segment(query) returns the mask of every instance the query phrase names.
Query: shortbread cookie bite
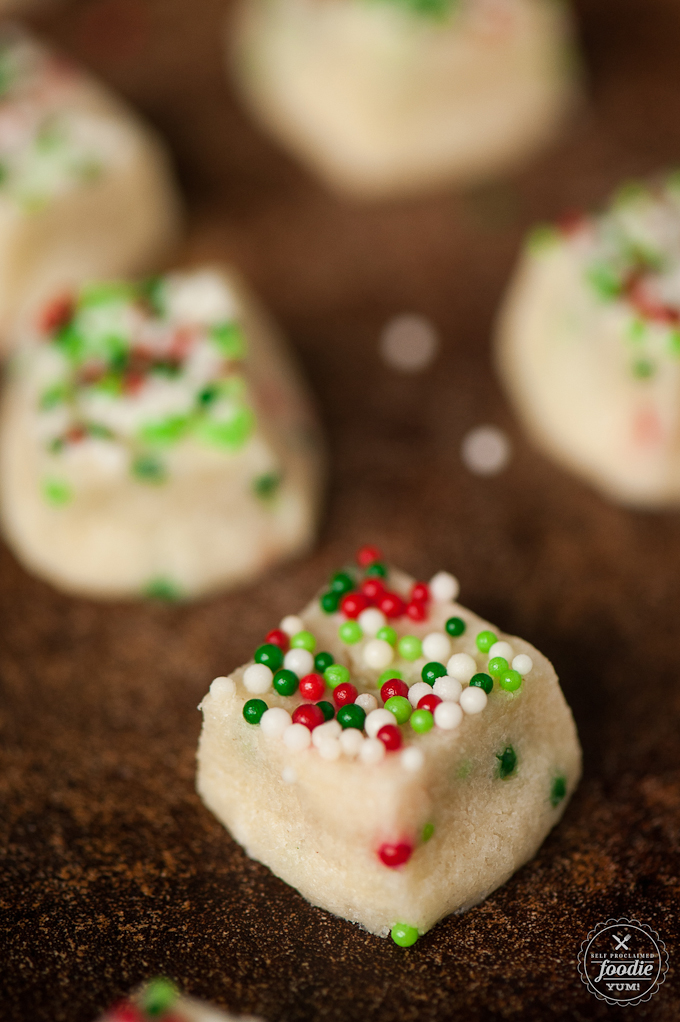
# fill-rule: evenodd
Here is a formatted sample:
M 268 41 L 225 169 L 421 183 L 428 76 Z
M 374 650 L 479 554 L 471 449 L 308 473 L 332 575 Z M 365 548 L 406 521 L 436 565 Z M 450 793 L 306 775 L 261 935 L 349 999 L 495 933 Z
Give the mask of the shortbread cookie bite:
M 680 174 L 649 183 L 626 186 L 615 196 L 606 210 L 597 216 L 572 215 L 556 228 L 541 228 L 530 238 L 499 319 L 498 351 L 500 370 L 518 413 L 538 445 L 612 498 L 640 506 L 679 505 L 680 499 Z
M 59 287 L 77 285 L 82 279 L 148 271 L 176 239 L 179 223 L 178 202 L 163 147 L 152 132 L 138 121 L 132 111 L 103 87 L 21 31 L 7 25 L 0 30 L 0 306 L 0 346 L 6 346 L 8 330 L 18 314 Z
M 175 984 L 165 978 L 157 978 L 145 984 L 123 1000 L 116 1003 L 99 1018 L 99 1022 L 259 1022 L 252 1016 L 237 1016 L 221 1010 L 206 1002 L 181 994 Z
M 205 803 L 245 849 L 314 904 L 407 947 L 445 915 L 475 906 L 533 856 L 561 815 L 580 777 L 581 755 L 574 722 L 550 662 L 524 640 L 507 636 L 457 603 L 458 584 L 453 576 L 441 571 L 426 585 L 386 566 L 375 547 L 363 547 L 355 565 L 332 575 L 329 586 L 299 615 L 287 617 L 258 646 L 250 663 L 213 682 L 202 704 L 204 720 L 198 753 L 198 790 Z
M 576 94 L 570 38 L 570 22 L 566 5 L 548 0 L 266 0 L 242 0 L 229 40 L 235 79 L 249 107 L 265 127 L 337 190 L 369 199 L 415 192 L 453 182 L 468 182 L 497 173 L 521 161 L 552 135 Z
M 4 397 L 0 427 L 0 510 L 7 539 L 25 565 L 63 589 L 97 597 L 155 596 L 165 598 L 192 597 L 246 580 L 277 560 L 305 549 L 313 538 L 322 472 L 321 442 L 306 392 L 278 336 L 233 275 L 209 267 L 131 283 L 95 283 L 43 307 L 36 330 L 24 337 Z

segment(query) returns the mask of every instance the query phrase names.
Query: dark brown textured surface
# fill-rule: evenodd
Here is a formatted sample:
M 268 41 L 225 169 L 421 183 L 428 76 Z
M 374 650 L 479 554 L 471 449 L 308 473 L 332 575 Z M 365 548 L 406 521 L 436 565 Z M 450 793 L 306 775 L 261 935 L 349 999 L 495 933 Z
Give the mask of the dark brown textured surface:
M 619 179 L 680 158 L 680 8 L 675 0 L 580 0 L 579 14 L 592 98 L 559 145 L 510 181 L 469 192 L 385 207 L 348 207 L 334 200 L 253 130 L 232 100 L 220 69 L 218 0 L 100 0 L 56 6 L 41 22 L 47 34 L 129 96 L 167 135 L 178 163 L 190 210 L 188 254 L 236 259 L 285 326 L 316 390 L 330 441 L 333 473 L 319 547 L 308 561 L 285 567 L 240 593 L 184 608 L 102 606 L 66 598 L 24 573 L 4 548 L 0 549 L 0 852 L 1 856 L 0 1016 L 4 1019 L 85 1021 L 141 979 L 164 971 L 193 994 L 274 1020 L 590 1019 L 620 1016 L 587 993 L 576 974 L 576 955 L 589 928 L 611 916 L 635 915 L 659 931 L 671 954 L 667 984 L 650 1004 L 629 1010 L 630 1017 L 669 1020 L 680 1017 L 677 971 L 680 846 L 680 680 L 678 676 L 680 514 L 637 514 L 609 505 L 534 453 L 519 435 L 493 379 L 488 349 L 491 319 L 524 229 L 566 207 L 599 201 Z M 243 661 L 266 629 L 307 600 L 323 575 L 364 539 L 381 541 L 389 557 L 421 577 L 445 566 L 460 575 L 463 601 L 507 630 L 527 636 L 554 660 L 575 713 L 585 749 L 585 778 L 563 821 L 533 861 L 480 907 L 440 924 L 407 953 L 311 907 L 234 845 L 193 793 L 194 753 L 200 722 L 196 706 L 212 677 Z M 410 309 L 428 314 L 443 332 L 443 351 L 428 373 L 399 378 L 379 362 L 375 338 L 387 316 Z M 496 422 L 512 434 L 516 452 L 509 470 L 492 480 L 475 479 L 459 463 L 459 443 L 470 426 Z

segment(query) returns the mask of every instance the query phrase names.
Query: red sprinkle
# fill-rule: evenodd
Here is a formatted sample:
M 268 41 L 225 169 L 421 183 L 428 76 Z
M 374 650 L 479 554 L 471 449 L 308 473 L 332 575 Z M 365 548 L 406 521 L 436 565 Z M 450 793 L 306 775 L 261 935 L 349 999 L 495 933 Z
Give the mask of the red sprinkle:
M 435 694 L 431 693 L 424 696 L 418 701 L 417 709 L 425 709 L 433 713 L 437 705 L 441 704 L 442 699 Z
M 377 737 L 385 746 L 387 752 L 396 751 L 402 746 L 402 736 L 399 729 L 396 725 L 386 724 L 378 731 Z
M 351 619 L 356 619 L 362 611 L 366 609 L 369 605 L 367 597 L 362 593 L 355 592 L 347 594 L 341 599 L 340 607 L 345 616 Z
M 411 594 L 411 601 L 425 603 L 430 600 L 430 594 L 428 585 L 423 582 L 418 582 L 414 584 Z
M 127 1001 L 122 1001 L 111 1008 L 107 1014 L 107 1018 L 112 1022 L 143 1022 L 144 1016 L 138 1008 L 133 1004 Z
M 381 860 L 387 867 L 395 869 L 405 864 L 410 858 L 413 852 L 413 847 L 410 843 L 404 842 L 394 843 L 396 844 L 386 843 L 381 845 L 378 851 L 378 855 Z M 390 727 L 393 725 L 385 725 Z
M 324 723 L 325 719 L 323 712 L 319 707 L 313 704 L 302 704 L 295 709 L 292 714 L 292 722 L 302 724 L 311 731 L 318 726 Z
M 372 603 L 377 602 L 385 591 L 385 586 L 383 581 L 378 578 L 369 577 L 363 580 L 360 586 L 361 593 Z
M 389 619 L 399 618 L 404 615 L 406 609 L 406 605 L 402 598 L 398 595 L 390 592 L 385 592 L 379 600 L 378 604 L 379 608 L 385 615 Z
M 377 561 L 380 561 L 382 556 L 380 549 L 378 547 L 371 545 L 366 545 L 359 549 L 356 556 L 357 562 L 361 567 L 365 568 Z
M 348 682 L 338 685 L 333 692 L 333 698 L 337 706 L 339 707 L 351 704 L 355 702 L 358 695 L 358 691 L 354 685 Z
M 301 678 L 299 685 L 299 690 L 303 698 L 315 702 L 321 699 L 325 691 L 325 682 L 322 676 L 318 673 L 311 673 Z
M 392 697 L 397 696 L 408 697 L 408 687 L 403 680 L 394 678 L 387 681 L 382 685 L 380 692 L 383 702 Z
M 264 641 L 267 644 L 272 644 L 277 646 L 285 652 L 288 651 L 290 644 L 289 636 L 281 629 L 274 629 L 267 634 Z
M 427 608 L 424 603 L 412 601 L 406 606 L 406 613 L 409 618 L 414 621 L 422 621 L 426 619 L 427 615 Z
M 38 329 L 45 333 L 52 333 L 64 326 L 72 319 L 74 311 L 74 304 L 72 298 L 67 296 L 63 296 L 48 304 L 43 310 L 39 318 Z
M 86 431 L 84 427 L 79 425 L 75 425 L 68 430 L 65 436 L 67 441 L 71 443 L 75 443 L 83 441 L 86 437 Z

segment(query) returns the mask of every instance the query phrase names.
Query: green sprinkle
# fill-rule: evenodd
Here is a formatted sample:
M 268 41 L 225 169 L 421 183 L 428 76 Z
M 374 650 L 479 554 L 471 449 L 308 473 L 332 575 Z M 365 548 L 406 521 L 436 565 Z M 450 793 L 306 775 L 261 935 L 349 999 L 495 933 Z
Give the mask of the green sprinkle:
M 147 599 L 170 603 L 178 601 L 181 597 L 181 592 L 178 586 L 170 580 L 161 576 L 150 581 L 144 589 L 143 594 Z
M 440 662 L 429 662 L 423 666 L 421 673 L 421 679 L 432 687 L 438 678 L 446 676 L 447 672 L 445 667 Z
M 506 691 L 511 692 L 518 690 L 522 683 L 521 675 L 516 671 L 511 669 L 503 672 L 499 677 L 499 681 L 500 687 Z
M 179 993 L 176 987 L 170 980 L 163 978 L 158 978 L 151 981 L 143 992 L 142 999 L 142 1007 L 147 1016 L 155 1018 L 164 1014 L 172 1007 L 178 998 Z
M 137 457 L 132 461 L 131 470 L 133 475 L 141 481 L 153 484 L 160 484 L 166 481 L 167 475 L 166 469 L 162 461 L 153 455 L 145 454 Z
M 138 291 L 140 296 L 147 304 L 152 312 L 159 317 L 165 315 L 165 287 L 163 278 L 157 275 L 148 278 L 142 281 L 138 285 Z
M 59 405 L 65 402 L 70 395 L 70 387 L 66 384 L 62 383 L 49 388 L 41 396 L 39 405 L 42 410 L 50 410 Z
M 257 477 L 253 481 L 253 490 L 258 498 L 264 501 L 272 500 L 276 495 L 283 481 L 282 474 L 275 472 L 269 472 Z
M 78 363 L 83 359 L 86 348 L 86 342 L 84 337 L 75 327 L 71 322 L 59 329 L 52 340 L 63 353 L 71 362 Z
M 553 808 L 557 807 L 564 798 L 565 798 L 567 790 L 567 783 L 565 775 L 558 775 L 552 780 L 550 792 L 550 803 Z
M 297 691 L 299 683 L 298 677 L 293 671 L 285 669 L 281 669 L 274 674 L 273 683 L 273 687 L 278 694 L 285 697 L 293 695 Z
M 342 642 L 348 645 L 356 644 L 363 636 L 362 630 L 357 621 L 353 620 L 347 620 L 341 624 L 338 630 L 338 635 Z
M 601 299 L 606 300 L 612 300 L 619 296 L 621 292 L 621 283 L 618 277 L 610 267 L 605 264 L 595 264 L 589 268 L 585 277 Z
M 366 568 L 365 575 L 368 577 L 378 577 L 383 578 L 387 576 L 387 567 L 382 562 L 376 561 L 371 564 Z
M 479 632 L 476 638 L 476 644 L 478 649 L 483 653 L 488 653 L 491 647 L 498 641 L 496 636 L 490 629 Z
M 410 717 L 410 722 L 412 729 L 418 733 L 426 733 L 430 731 L 434 725 L 434 718 L 432 713 L 426 709 L 415 709 Z
M 471 687 L 481 687 L 488 696 L 493 688 L 493 680 L 487 673 L 477 673 L 472 678 L 469 683 Z
M 268 707 L 267 703 L 261 699 L 250 699 L 244 704 L 243 711 L 243 716 L 247 723 L 254 725 L 259 725 L 263 714 L 267 711 Z
M 402 724 L 410 719 L 412 712 L 412 705 L 406 697 L 398 696 L 392 696 L 385 703 L 384 708 L 394 715 L 396 720 L 397 724 Z
M 387 681 L 395 679 L 403 680 L 403 673 L 401 670 L 394 668 L 388 668 L 378 677 L 377 686 L 379 689 Z
M 539 224 L 532 229 L 527 236 L 525 244 L 528 251 L 535 255 L 538 255 L 551 248 L 557 245 L 561 240 L 559 231 L 553 225 L 547 224 Z
M 355 704 L 348 704 L 340 708 L 336 715 L 336 719 L 343 729 L 354 728 L 354 729 L 363 730 L 365 722 L 366 714 L 362 707 Z
M 630 340 L 635 344 L 642 342 L 647 332 L 647 324 L 641 319 L 636 317 L 631 322 L 628 329 L 628 335 Z
M 495 657 L 489 660 L 488 667 L 488 673 L 494 677 L 499 677 L 501 673 L 509 669 L 509 664 L 506 658 L 498 656 L 500 657 Z
M 221 323 L 210 328 L 210 337 L 218 347 L 222 355 L 226 358 L 234 361 L 243 359 L 246 354 L 246 345 L 244 333 L 238 325 L 234 323 Z
M 43 481 L 42 488 L 43 496 L 47 502 L 56 507 L 61 507 L 66 505 L 72 500 L 74 495 L 71 486 L 64 481 L 54 478 L 50 478 Z
M 463 634 L 466 629 L 466 625 L 462 618 L 456 617 L 452 617 L 447 620 L 445 627 L 447 633 L 453 637 L 457 637 Z
M 322 712 L 326 721 L 333 719 L 335 711 L 333 706 L 329 701 L 323 700 L 315 704 Z
M 112 303 L 126 303 L 135 298 L 135 285 L 122 281 L 110 281 L 87 284 L 81 288 L 78 303 L 80 309 L 95 307 Z
M 419 936 L 417 928 L 408 925 L 404 923 L 397 923 L 392 927 L 391 936 L 395 944 L 401 947 L 410 947 L 415 944 Z
M 293 635 L 290 641 L 291 648 L 295 648 L 304 649 L 313 653 L 316 645 L 316 638 L 311 632 L 304 630 Z
M 257 648 L 254 655 L 254 661 L 269 667 L 274 673 L 282 667 L 284 656 L 283 652 L 279 646 L 271 643 L 265 643 Z
M 335 613 L 338 609 L 341 594 L 333 591 L 329 591 L 321 595 L 319 600 L 321 608 L 326 614 L 330 614 Z
M 434 833 L 435 829 L 434 824 L 430 822 L 425 825 L 422 832 L 422 842 L 427 843 L 432 837 Z
M 330 590 L 340 596 L 350 592 L 355 589 L 355 581 L 345 572 L 337 572 L 331 577 L 330 584 Z
M 314 660 L 315 671 L 323 675 L 326 669 L 334 663 L 334 658 L 332 654 L 326 651 L 322 651 L 317 653 Z
M 242 448 L 250 438 L 256 426 L 256 420 L 254 412 L 248 406 L 244 405 L 235 410 L 231 417 L 227 421 L 207 419 L 197 424 L 195 431 L 198 438 L 207 444 L 226 449 L 233 453 Z
M 668 346 L 670 353 L 673 357 L 680 357 L 680 330 L 674 329 L 670 331 L 668 338 Z
M 380 639 L 387 642 L 393 646 L 397 643 L 397 634 L 394 628 L 390 626 L 382 626 L 376 634 L 376 638 Z
M 88 435 L 94 438 L 110 440 L 115 439 L 115 435 L 112 430 L 108 428 L 108 427 L 98 423 L 88 423 L 85 428 Z
M 655 372 L 654 364 L 650 360 L 643 358 L 634 361 L 631 367 L 631 370 L 634 377 L 642 380 L 651 378 Z
M 498 770 L 500 779 L 506 779 L 515 772 L 517 764 L 517 756 L 512 746 L 508 746 L 500 754 L 496 754 L 496 758 L 499 762 Z
M 422 655 L 422 645 L 421 640 L 416 637 L 407 635 L 398 640 L 397 648 L 399 653 L 402 658 L 408 661 L 414 661 Z
M 349 682 L 350 678 L 350 672 L 348 668 L 341 664 L 331 664 L 324 672 L 323 676 L 329 688 L 333 690 L 339 685 Z
M 139 434 L 141 439 L 146 443 L 167 446 L 176 444 L 186 435 L 190 422 L 188 416 L 171 416 L 163 420 L 142 426 Z
M 642 182 L 635 180 L 630 180 L 620 185 L 613 197 L 612 202 L 612 207 L 620 207 L 636 203 L 641 199 L 646 197 L 648 193 L 648 189 Z

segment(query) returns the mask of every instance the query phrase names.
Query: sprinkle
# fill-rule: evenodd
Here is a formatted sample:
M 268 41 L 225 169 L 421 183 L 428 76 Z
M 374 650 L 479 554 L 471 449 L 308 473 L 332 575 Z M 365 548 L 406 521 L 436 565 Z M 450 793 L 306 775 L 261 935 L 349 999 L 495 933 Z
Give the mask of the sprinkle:
M 496 634 L 489 630 L 483 630 L 476 635 L 476 647 L 483 653 L 488 653 L 492 646 L 498 641 Z
M 473 657 L 465 653 L 459 653 L 453 655 L 449 660 L 447 664 L 447 674 L 463 683 L 468 683 L 473 676 L 477 671 L 477 665 Z
M 451 656 L 451 643 L 449 637 L 445 634 L 441 632 L 432 632 L 425 637 L 422 642 L 422 653 L 428 660 L 433 661 L 445 662 Z
M 365 545 L 358 550 L 356 557 L 357 562 L 361 568 L 367 568 L 376 561 L 380 561 L 382 557 L 381 551 L 377 546 L 371 545 Z
M 349 620 L 342 623 L 338 630 L 338 635 L 341 641 L 347 645 L 353 645 L 360 641 L 363 636 L 361 628 L 355 620 Z
M 550 802 L 552 807 L 555 808 L 563 800 L 566 795 L 567 787 L 566 777 L 559 775 L 553 779 L 550 791 Z
M 475 674 L 470 681 L 470 687 L 477 687 L 483 689 L 486 694 L 490 694 L 493 688 L 493 680 L 490 675 L 482 672 Z
M 355 728 L 363 732 L 365 724 L 366 714 L 362 707 L 354 703 L 342 705 L 338 710 L 336 715 L 336 719 L 343 729 L 350 728 Z
M 314 659 L 314 671 L 322 675 L 330 665 L 334 663 L 334 656 L 329 652 L 324 651 L 317 653 Z
M 434 718 L 432 713 L 427 709 L 417 709 L 411 714 L 410 721 L 411 727 L 418 733 L 426 733 L 431 730 L 434 725 Z
M 512 668 L 522 676 L 528 675 L 531 671 L 533 667 L 533 662 L 530 656 L 523 654 L 519 654 L 512 660 Z
M 464 464 L 474 474 L 484 476 L 491 476 L 500 473 L 507 465 L 510 459 L 511 450 L 509 439 L 503 431 L 493 426 L 480 426 L 468 432 L 463 441 L 461 448 L 461 456 Z
M 490 659 L 489 660 L 487 668 L 489 674 L 493 677 L 498 677 L 510 667 L 506 658 L 502 656 L 495 656 Z
M 402 747 L 402 737 L 401 732 L 397 726 L 393 724 L 389 724 L 382 727 L 377 734 L 377 738 L 384 744 L 386 751 L 390 752 L 397 751 Z
M 502 689 L 508 692 L 513 692 L 521 688 L 522 680 L 521 676 L 516 670 L 510 669 L 503 672 L 499 677 L 499 684 Z
M 151 981 L 143 992 L 142 997 L 142 1007 L 145 1014 L 150 1018 L 155 1018 L 163 1016 L 169 1012 L 178 999 L 179 993 L 177 987 L 170 980 L 160 977 Z
M 350 683 L 343 683 L 336 687 L 333 692 L 333 699 L 337 707 L 355 703 L 358 693 L 356 687 Z
M 410 599 L 412 603 L 428 603 L 430 599 L 430 591 L 427 583 L 423 582 L 415 582 L 412 587 Z
M 377 686 L 380 687 L 386 682 L 391 680 L 398 679 L 403 680 L 403 673 L 399 668 L 390 667 L 380 675 L 377 682 Z
M 312 673 L 314 669 L 314 657 L 307 649 L 301 648 L 292 648 L 285 654 L 283 664 L 285 669 L 293 672 L 299 677 Z
M 286 766 L 283 770 L 281 775 L 283 783 L 289 785 L 293 784 L 297 782 L 297 774 L 295 770 L 290 766 Z
M 385 709 L 376 709 L 367 715 L 365 723 L 365 729 L 369 738 L 375 738 L 380 728 L 388 724 L 394 725 L 394 715 Z
M 471 715 L 480 713 L 486 706 L 488 699 L 487 695 L 483 688 L 473 686 L 464 689 L 460 696 L 459 705 L 466 714 Z
M 394 647 L 397 641 L 397 633 L 391 626 L 385 626 L 376 633 L 376 638 L 387 642 Z
M 340 594 L 332 591 L 324 592 L 319 599 L 320 606 L 324 613 L 329 614 L 337 613 L 340 599 Z
M 309 747 L 311 743 L 311 737 L 310 730 L 301 723 L 293 723 L 286 728 L 282 735 L 283 741 L 287 748 L 291 751 L 301 751 Z
M 406 610 L 406 605 L 402 598 L 397 594 L 389 592 L 385 592 L 380 599 L 379 604 L 380 609 L 388 619 L 395 619 L 404 615 Z
M 460 590 L 459 582 L 453 575 L 445 571 L 440 571 L 433 576 L 429 584 L 429 588 L 432 599 L 438 602 L 452 602 L 456 600 Z
M 417 707 L 419 700 L 425 696 L 431 694 L 433 690 L 431 685 L 423 681 L 413 684 L 408 691 L 408 698 L 411 704 L 414 708 Z
M 420 621 L 424 621 L 427 617 L 427 607 L 424 603 L 413 600 L 407 604 L 406 610 L 406 614 L 411 620 L 419 622 Z
M 436 662 L 428 662 L 422 667 L 421 674 L 422 681 L 433 687 L 435 681 L 441 677 L 446 676 L 447 672 L 442 663 Z
M 417 314 L 401 314 L 388 321 L 381 334 L 379 344 L 380 353 L 385 363 L 391 368 L 403 373 L 415 373 L 425 370 L 432 362 L 436 356 L 439 345 L 438 333 L 429 319 Z
M 409 842 L 402 841 L 394 843 L 384 843 L 378 850 L 378 856 L 382 863 L 389 868 L 395 869 L 407 863 L 413 854 L 413 845 Z
M 430 713 L 434 714 L 436 707 L 442 702 L 441 698 L 432 692 L 422 697 L 417 704 L 417 709 L 420 710 L 424 709 L 429 711 Z
M 280 648 L 273 644 L 263 644 L 255 651 L 254 659 L 257 664 L 264 664 L 274 672 L 280 669 L 283 663 L 284 654 Z
M 398 724 L 403 724 L 408 720 L 412 713 L 412 707 L 409 699 L 399 696 L 392 696 L 385 704 L 385 710 L 393 714 Z
M 292 636 L 290 640 L 290 644 L 291 648 L 302 649 L 313 653 L 316 645 L 316 640 L 314 635 L 307 630 L 303 629 Z
M 347 728 L 340 734 L 339 743 L 342 751 L 346 756 L 354 758 L 358 755 L 365 740 L 361 731 L 355 728 Z
M 498 657 L 504 657 L 509 663 L 514 654 L 514 652 L 510 644 L 505 641 L 496 641 L 490 648 L 487 655 L 491 658 Z
M 355 701 L 356 705 L 360 706 L 367 715 L 379 706 L 376 697 L 369 693 L 361 693 Z
M 361 583 L 360 590 L 372 604 L 377 603 L 385 591 L 385 585 L 381 577 L 366 577 Z
M 283 669 L 276 672 L 273 679 L 273 688 L 278 694 L 285 697 L 293 695 L 298 690 L 299 682 L 297 675 L 292 671 L 288 669 Z
M 425 759 L 424 755 L 420 749 L 414 746 L 410 746 L 403 750 L 400 757 L 401 765 L 407 772 L 414 773 L 418 772 L 423 767 Z
M 280 737 L 286 729 L 292 722 L 291 716 L 287 711 L 280 707 L 268 708 L 261 718 L 260 725 L 263 733 L 272 737 Z
M 315 672 L 303 676 L 300 680 L 299 687 L 300 694 L 306 699 L 315 702 L 323 696 L 325 689 L 325 683 L 323 677 L 319 674 Z
M 301 724 L 311 732 L 317 727 L 321 726 L 326 721 L 323 712 L 318 706 L 311 704 L 302 704 L 293 711 L 292 718 L 293 724 Z
M 231 698 L 235 695 L 236 689 L 234 681 L 229 677 L 221 676 L 214 679 L 210 686 L 210 695 L 220 699 L 226 699 Z
M 315 729 L 312 733 L 312 741 L 313 745 L 318 747 L 321 743 L 335 739 L 338 739 L 343 730 L 340 725 L 335 719 L 327 721 Z
M 399 653 L 402 658 L 408 661 L 416 661 L 422 654 L 422 647 L 421 640 L 414 636 L 407 635 L 402 637 L 398 641 L 397 648 Z
M 268 712 L 267 703 L 260 699 L 250 699 L 244 704 L 243 711 L 243 716 L 246 722 L 251 725 L 256 725 L 261 724 L 265 714 Z
M 329 702 L 325 700 L 322 700 L 316 703 L 317 707 L 322 711 L 325 721 L 327 722 L 333 719 L 335 711 L 333 705 Z
M 376 638 L 369 641 L 366 645 L 363 651 L 363 657 L 365 665 L 370 668 L 381 671 L 389 666 L 394 657 L 394 651 L 391 645 L 385 640 Z
M 290 644 L 290 639 L 287 633 L 280 629 L 274 629 L 267 634 L 265 638 L 265 644 L 272 644 L 277 645 L 282 649 L 284 653 L 288 651 Z
M 445 701 L 458 702 L 462 689 L 461 682 L 455 678 L 446 676 L 436 680 L 433 687 L 433 692 Z
M 505 779 L 509 777 L 515 772 L 517 764 L 517 756 L 512 746 L 507 746 L 502 753 L 495 755 L 499 762 L 499 775 L 501 779 Z
M 427 843 L 432 837 L 434 833 L 435 828 L 433 823 L 429 822 L 424 827 L 422 833 L 422 842 Z
M 393 678 L 384 682 L 380 689 L 380 695 L 384 703 L 390 698 L 394 696 L 399 696 L 408 697 L 409 691 L 409 687 L 404 681 L 399 678 Z
M 385 758 L 385 747 L 382 742 L 375 738 L 367 738 L 359 751 L 359 759 L 368 766 L 374 766 Z M 380 714 L 380 709 L 375 711 Z
M 336 572 L 332 577 L 330 583 L 330 590 L 337 593 L 341 596 L 351 592 L 355 587 L 354 581 L 348 573 L 344 572 Z
M 368 607 L 368 599 L 362 592 L 352 592 L 341 597 L 340 604 L 340 608 L 343 614 L 348 618 L 353 619 L 357 619 L 362 612 Z
M 413 946 L 416 942 L 419 936 L 417 928 L 411 926 L 405 923 L 398 922 L 391 928 L 391 936 L 394 943 L 399 946 L 405 948 Z
M 331 761 L 337 760 L 340 757 L 342 750 L 339 739 L 324 739 L 318 746 L 318 750 L 319 754 L 324 760 Z
M 462 618 L 453 616 L 447 620 L 445 627 L 448 634 L 453 637 L 457 637 L 463 634 L 466 629 L 466 625 Z
M 244 687 L 250 692 L 254 694 L 263 694 L 267 692 L 272 685 L 273 675 L 271 668 L 262 663 L 255 663 L 246 668 L 243 674 L 243 679 Z
M 434 722 L 437 728 L 444 730 L 453 730 L 459 726 L 463 718 L 463 711 L 457 702 L 444 701 L 435 708 L 434 715 Z
M 386 626 L 386 619 L 383 613 L 377 608 L 371 607 L 362 611 L 358 618 L 358 622 L 364 634 L 371 636 L 376 636 L 381 629 Z
M 339 685 L 348 682 L 350 678 L 350 674 L 349 670 L 346 666 L 339 664 L 331 664 L 324 672 L 324 679 L 329 688 L 334 689 Z

